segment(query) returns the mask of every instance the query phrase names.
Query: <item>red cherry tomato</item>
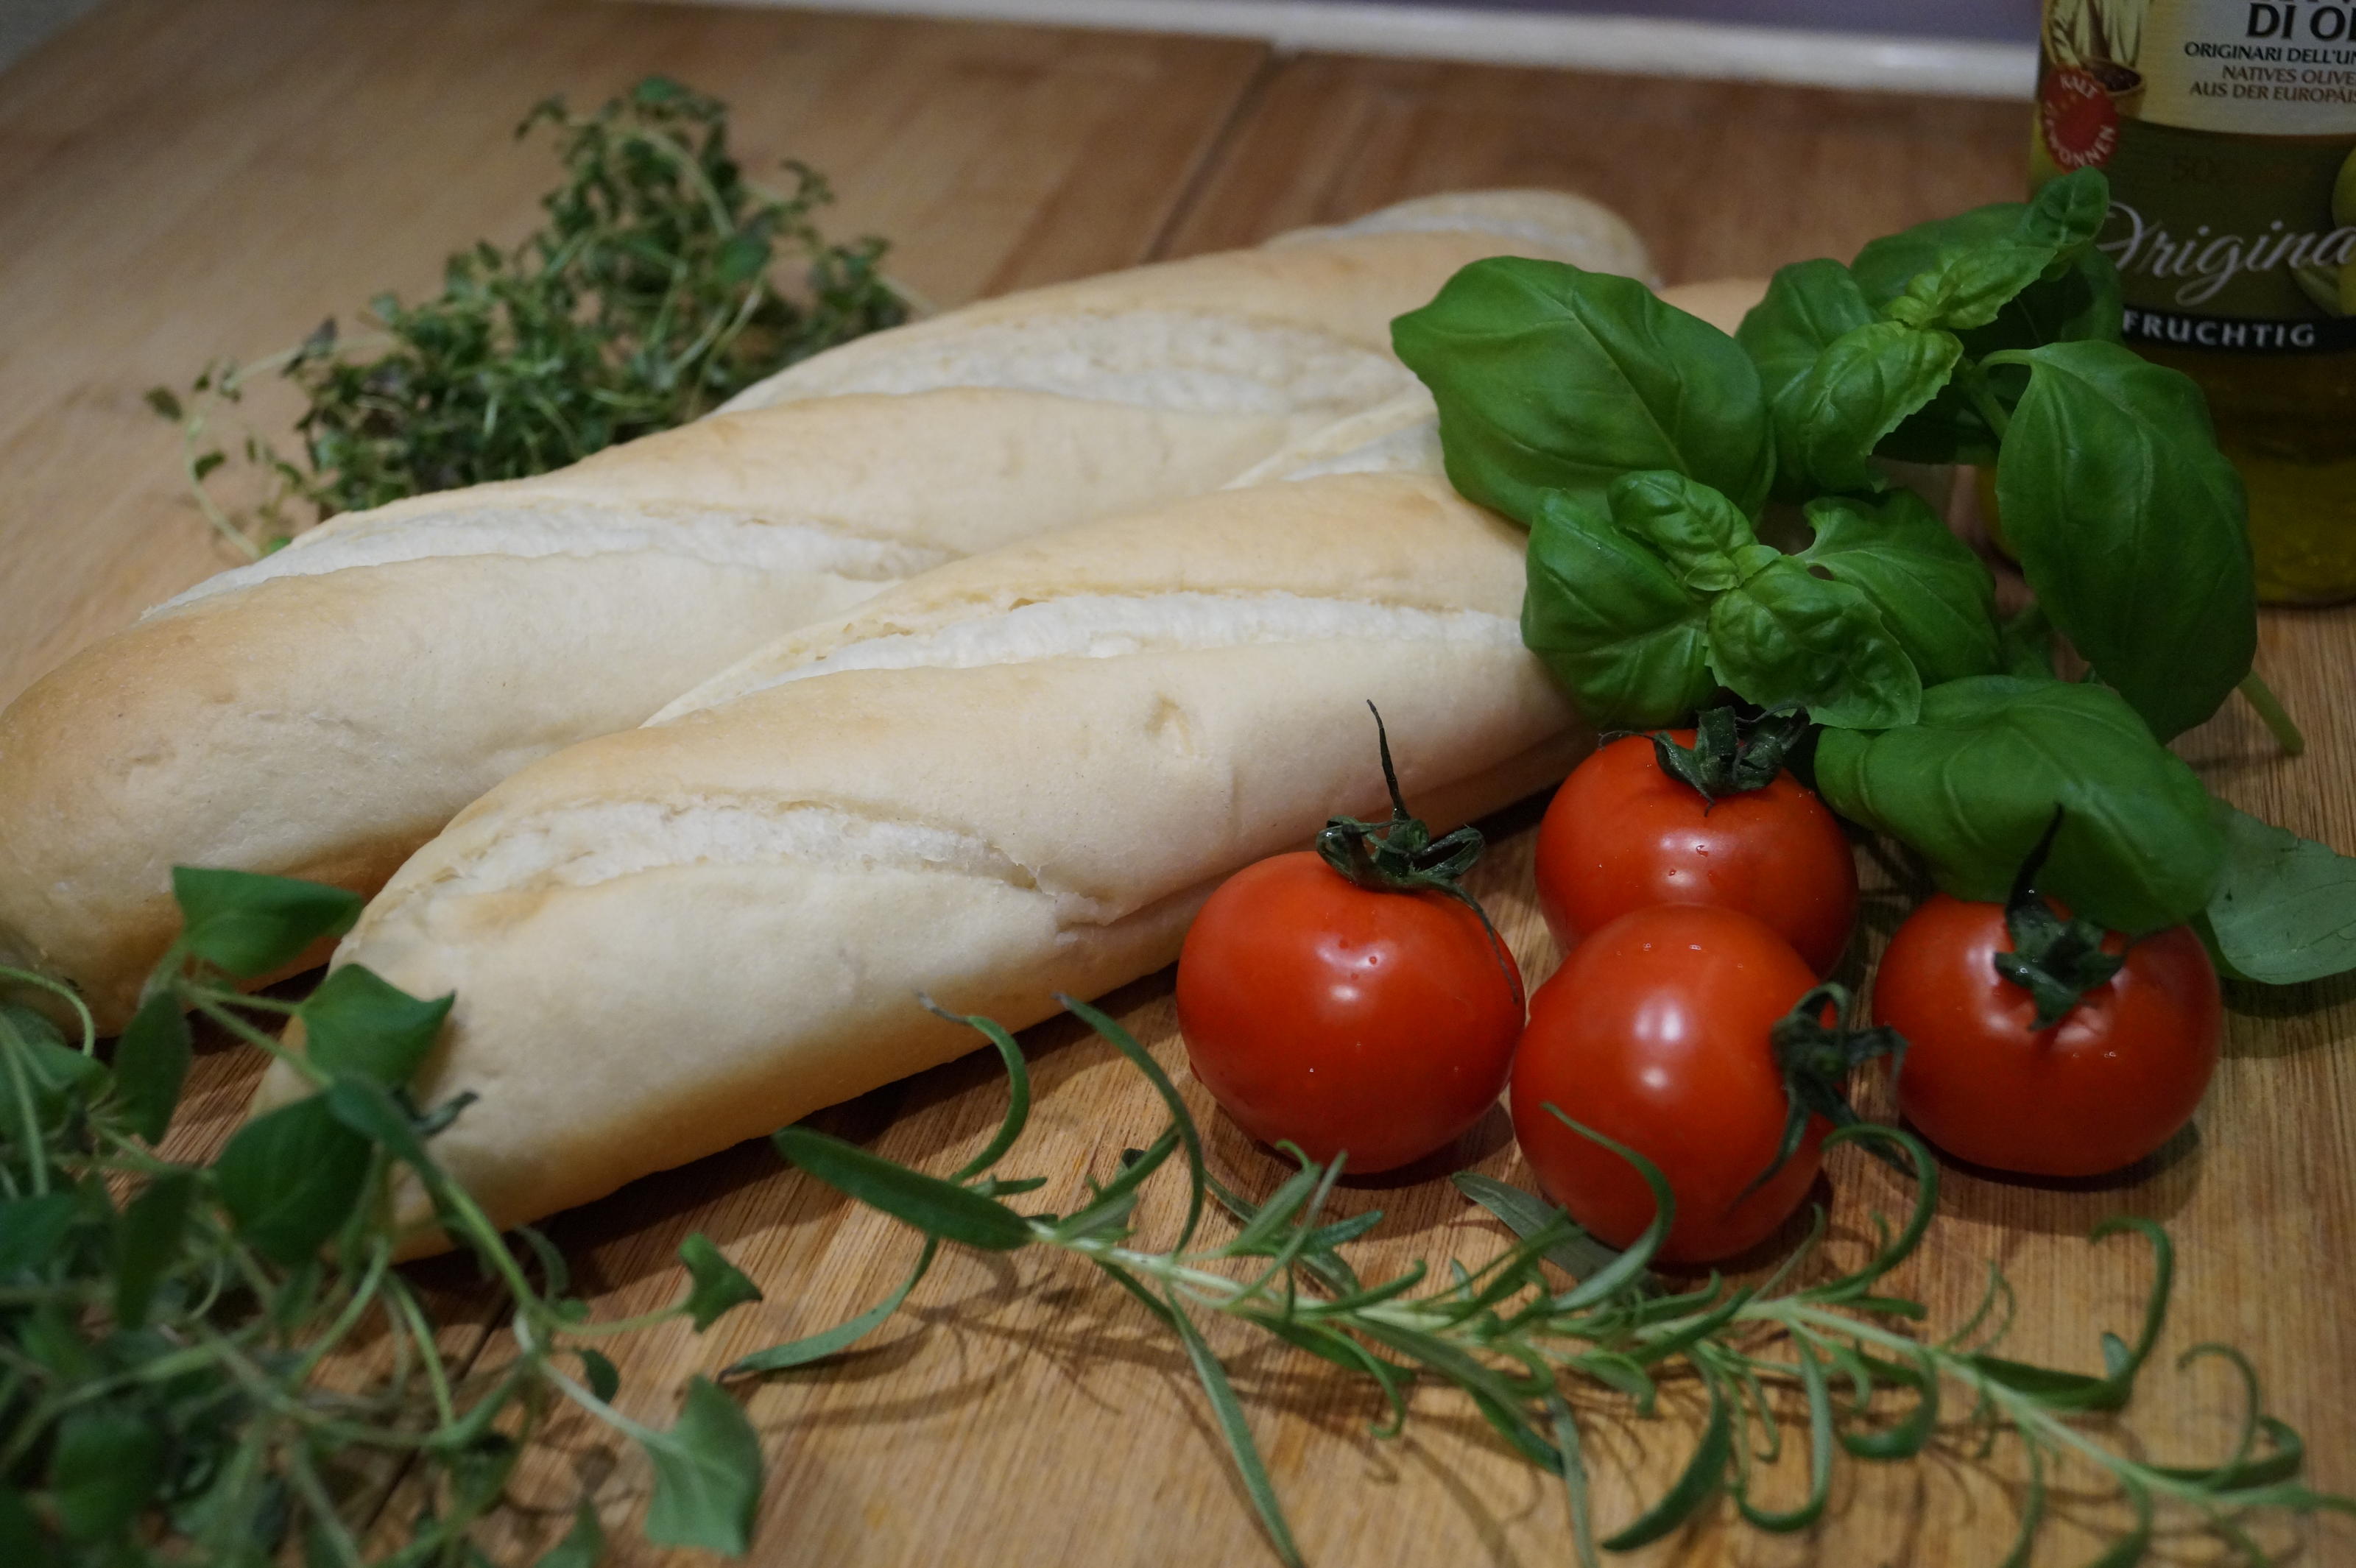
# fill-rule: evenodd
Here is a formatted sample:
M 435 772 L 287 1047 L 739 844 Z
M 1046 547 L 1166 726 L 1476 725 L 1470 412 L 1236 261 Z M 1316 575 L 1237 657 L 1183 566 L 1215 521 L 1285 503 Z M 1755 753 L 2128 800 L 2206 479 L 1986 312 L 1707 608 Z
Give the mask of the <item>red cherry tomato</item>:
M 1545 1191 L 1600 1239 L 1624 1249 L 1655 1215 L 1653 1196 L 1633 1166 L 1547 1113 L 1546 1104 L 1645 1156 L 1663 1170 L 1676 1199 L 1676 1215 L 1659 1256 L 1669 1262 L 1706 1263 L 1742 1252 L 1768 1237 L 1799 1206 L 1818 1171 L 1826 1122 L 1814 1117 L 1798 1152 L 1756 1191 L 1744 1192 L 1777 1155 L 1787 1120 L 1789 1099 L 1770 1043 L 1770 1031 L 1815 984 L 1816 976 L 1785 940 L 1762 922 L 1740 912 L 1703 905 L 1655 905 L 1626 913 L 1587 938 L 1537 992 L 1513 1065 L 1510 1100 L 1516 1136 Z
M 1307 850 L 1262 860 L 1230 878 L 1205 903 L 1183 944 L 1176 981 L 1177 1013 L 1194 1073 L 1243 1129 L 1265 1142 L 1290 1140 L 1321 1161 L 1347 1150 L 1347 1169 L 1364 1174 L 1399 1167 L 1447 1146 L 1482 1116 L 1502 1092 L 1524 1013 L 1520 973 L 1471 908 L 1439 892 L 1363 890 Z
M 1661 771 L 1648 736 L 1630 736 L 1612 741 L 1581 763 L 1557 793 L 1543 819 L 1535 852 L 1540 905 L 1558 944 L 1566 950 L 1622 914 L 1653 903 L 1707 904 L 1734 909 L 1761 919 L 1781 933 L 1821 976 L 1831 971 L 1847 945 L 1857 910 L 1858 886 L 1852 851 L 1831 811 L 1785 772 L 1762 789 L 1727 795 L 1710 805 L 1696 789 Z M 1675 732 L 1681 744 L 1692 744 L 1693 731 Z
M 2051 1028 L 2037 1030 L 2030 993 L 1996 973 L 1993 955 L 2013 950 L 2002 906 L 1940 895 L 1929 899 L 1900 927 L 1883 956 L 1874 984 L 1874 1019 L 1897 1029 L 1910 1043 L 1897 1079 L 1900 1109 L 1930 1140 L 1962 1159 L 2009 1171 L 2045 1176 L 2091 1176 L 2116 1169 L 2155 1151 L 2191 1118 L 2216 1065 L 2223 1029 L 2218 976 L 2196 934 L 2181 926 L 2126 945 L 2115 934 L 2104 941 L 2105 951 L 2126 953 L 2125 966 Z

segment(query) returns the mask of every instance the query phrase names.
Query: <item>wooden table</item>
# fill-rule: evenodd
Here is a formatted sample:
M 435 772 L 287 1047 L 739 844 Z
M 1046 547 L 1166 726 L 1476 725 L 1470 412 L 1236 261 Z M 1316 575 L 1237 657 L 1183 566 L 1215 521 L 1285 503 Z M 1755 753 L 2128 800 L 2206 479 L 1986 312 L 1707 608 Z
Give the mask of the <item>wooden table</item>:
M 265 353 L 381 288 L 428 289 L 447 249 L 523 231 L 551 176 L 545 149 L 506 140 L 522 109 L 553 90 L 586 103 L 658 69 L 727 97 L 749 165 L 800 155 L 835 180 L 834 230 L 892 236 L 894 271 L 938 303 L 1223 246 L 1445 187 L 1547 184 L 1587 191 L 1629 215 L 1674 280 L 1757 271 L 2018 190 L 2024 106 L 1311 57 L 1281 59 L 1245 43 L 548 0 L 115 0 L 0 77 L 0 697 L 148 603 L 226 563 L 179 492 L 177 436 L 140 404 L 146 387 L 184 381 L 210 356 Z M 1078 1271 L 1027 1255 L 951 1258 L 866 1349 L 746 1395 L 773 1461 L 755 1558 L 765 1563 L 1219 1564 L 1271 1562 L 1179 1354 L 1124 1296 Z M 2308 1435 L 2316 1485 L 2356 1491 L 2355 983 L 2235 995 L 2228 1053 L 2196 1130 L 2147 1168 L 2110 1182 L 2025 1184 L 1949 1169 L 1943 1218 L 1902 1284 L 1952 1319 L 1998 1258 L 2020 1290 L 2017 1353 L 2094 1367 L 2098 1328 L 2126 1326 L 2146 1274 L 2136 1248 L 2082 1242 L 2095 1219 L 2120 1211 L 2165 1219 L 2180 1244 L 2179 1295 L 2165 1352 L 2219 1338 L 2250 1351 L 2278 1413 Z M 1405 1438 L 1372 1439 L 1369 1399 L 1310 1360 L 1224 1339 L 1305 1551 L 1323 1565 L 1568 1563 L 1561 1497 L 1441 1390 L 1420 1393 Z M 906 1232 L 785 1170 L 757 1144 L 649 1180 L 553 1224 L 607 1314 L 671 1299 L 679 1241 L 703 1229 L 769 1292 L 701 1340 L 665 1330 L 631 1346 L 626 1409 L 666 1421 L 687 1374 L 860 1311 L 894 1284 L 916 1250 Z M 2009 1536 L 2018 1487 L 1954 1454 L 1933 1465 L 1846 1475 L 1826 1523 L 1795 1541 L 1704 1525 L 1642 1554 L 1650 1563 L 1993 1564 Z M 2304 761 L 2284 762 L 2237 709 L 2183 747 L 2225 795 L 2308 835 L 2356 848 L 2356 711 L 2345 699 L 2356 621 L 2340 613 L 2270 615 L 2261 661 L 2315 741 Z M 1009 1168 L 1049 1176 L 1051 1205 L 1158 1128 L 1153 1103 L 1130 1071 L 1066 1020 L 1027 1039 L 1042 1093 L 1029 1147 Z M 1001 1096 L 990 1064 L 969 1059 L 837 1108 L 821 1124 L 902 1158 L 946 1169 L 994 1125 Z M 585 1478 L 616 1525 L 635 1513 L 647 1477 L 593 1432 L 567 1426 L 516 1488 L 527 1509 L 496 1554 L 516 1562 L 557 1531 Z M 1385 1208 L 1375 1262 L 1489 1253 L 1499 1233 L 1437 1180 L 1440 1160 L 1408 1179 L 1349 1184 L 1340 1209 Z M 2224 1439 L 2234 1391 L 2213 1364 L 2178 1380 L 2162 1359 L 2131 1421 L 2154 1456 L 2205 1457 Z M 1596 1436 L 1601 1517 L 1623 1520 L 1680 1459 L 1687 1435 L 1604 1413 Z M 1557 961 L 1528 896 L 1528 809 L 1508 816 L 1478 885 L 1536 981 Z M 194 1148 L 223 1135 L 254 1064 L 226 1050 L 206 1056 L 181 1141 Z M 456 1267 L 425 1267 L 460 1347 L 498 1353 L 493 1306 Z M 1183 1064 L 1162 975 L 1130 986 L 1111 1002 L 1167 1063 Z M 1188 1083 L 1224 1174 L 1258 1191 L 1279 1174 Z M 1835 1228 L 1853 1233 L 1896 1193 L 1877 1168 L 1833 1168 Z M 1528 1185 L 1499 1114 L 1469 1136 L 1453 1159 Z M 2270 1531 L 2317 1565 L 2356 1561 L 2356 1531 L 2340 1523 Z M 2040 1562 L 2078 1560 L 2094 1539 L 2062 1528 Z M 1885 893 L 1871 911 L 1877 940 L 1903 905 Z M 625 1526 L 616 1560 L 654 1559 Z

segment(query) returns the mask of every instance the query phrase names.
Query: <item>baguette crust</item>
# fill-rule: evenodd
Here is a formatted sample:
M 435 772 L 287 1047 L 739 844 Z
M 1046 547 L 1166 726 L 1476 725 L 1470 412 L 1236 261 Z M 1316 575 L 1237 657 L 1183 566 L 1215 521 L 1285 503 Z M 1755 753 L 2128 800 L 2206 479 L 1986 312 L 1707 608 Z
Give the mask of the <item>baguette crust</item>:
M 1429 476 L 1359 475 L 1232 491 L 939 569 L 764 656 L 764 677 L 810 670 L 861 648 L 958 635 L 976 663 L 819 670 L 570 749 L 514 775 L 472 806 L 398 872 L 338 953 L 417 994 L 457 993 L 450 1027 L 417 1088 L 425 1104 L 466 1091 L 480 1096 L 438 1140 L 436 1154 L 501 1223 L 530 1219 L 718 1149 L 971 1048 L 975 1036 L 917 1008 L 916 991 L 1020 1028 L 1055 1012 L 1056 991 L 1092 996 L 1172 961 L 1192 912 L 1220 878 L 1248 861 L 1307 841 L 1333 811 L 1376 815 L 1385 798 L 1364 704 L 1380 704 L 1410 802 L 1445 824 L 1499 806 L 1561 775 L 1587 738 L 1517 634 L 1522 536 Z M 1131 645 L 1083 651 L 1020 630 L 1022 617 L 1085 602 L 1127 604 Z M 277 1067 L 257 1104 L 299 1093 L 299 1078 Z
M 1577 198 L 1510 192 L 1492 205 L 1470 196 L 1406 232 L 1332 232 L 1275 249 L 1209 256 L 1015 295 L 843 346 L 763 383 L 723 415 L 602 453 L 552 475 L 432 496 L 329 522 L 265 560 L 220 575 L 68 662 L 0 715 L 0 957 L 71 978 L 108 1030 L 124 1022 L 173 926 L 168 869 L 184 862 L 308 877 L 366 892 L 462 805 L 504 774 L 565 743 L 637 723 L 666 699 L 778 634 L 923 568 L 1026 536 L 1215 488 L 1332 419 L 1396 396 L 1409 382 L 1386 351 L 1388 318 L 1429 297 L 1456 267 L 1503 246 L 1644 270 L 1643 251 L 1616 219 Z

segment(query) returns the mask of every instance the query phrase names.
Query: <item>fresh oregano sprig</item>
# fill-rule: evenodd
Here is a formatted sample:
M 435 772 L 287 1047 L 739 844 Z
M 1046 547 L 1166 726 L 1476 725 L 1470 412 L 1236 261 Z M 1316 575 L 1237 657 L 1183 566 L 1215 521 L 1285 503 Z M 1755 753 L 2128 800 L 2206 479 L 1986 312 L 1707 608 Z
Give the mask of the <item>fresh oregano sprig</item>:
M 300 1003 L 241 991 L 240 982 L 281 970 L 353 923 L 359 901 L 340 891 L 283 879 L 180 868 L 174 881 L 185 927 L 107 1062 L 88 1014 L 70 988 L 27 970 L 0 969 L 0 1561 L 15 1568 L 116 1568 L 123 1563 L 238 1568 L 298 1554 L 313 1564 L 473 1568 L 484 1561 L 472 1538 L 552 1407 L 575 1404 L 642 1448 L 655 1475 L 643 1531 L 655 1542 L 744 1552 L 762 1484 L 759 1443 L 740 1408 L 712 1380 L 692 1379 L 672 1425 L 649 1427 L 614 1407 L 621 1373 L 602 1347 L 613 1338 L 683 1317 L 699 1332 L 761 1292 L 700 1232 L 680 1248 L 691 1283 L 679 1303 L 636 1317 L 595 1322 L 555 1248 L 529 1229 L 504 1237 L 431 1156 L 432 1138 L 465 1104 L 419 1105 L 408 1087 L 451 1002 L 409 997 L 359 965 L 337 968 Z M 252 1119 L 207 1163 L 167 1158 L 155 1148 L 177 1104 L 192 1058 L 189 1013 L 292 1065 L 317 1092 Z M 515 1349 L 494 1364 L 468 1367 L 443 1351 L 425 1297 L 395 1267 L 394 1184 L 416 1182 L 449 1239 L 505 1290 Z M 586 1568 L 603 1551 L 599 1517 L 586 1499 L 545 1568 Z M 416 1507 L 388 1555 L 369 1549 L 375 1515 L 396 1480 Z M 856 1325 L 768 1353 L 771 1366 L 823 1354 Z M 373 1341 L 384 1370 L 356 1382 L 348 1350 Z M 290 1019 L 303 1024 L 306 1050 L 286 1052 L 275 1034 Z
M 1040 1184 L 990 1174 L 1019 1141 L 1029 1096 L 1021 1051 L 987 1019 L 967 1019 L 998 1048 L 1014 1092 L 1009 1114 L 985 1152 L 949 1179 L 930 1176 L 805 1126 L 777 1133 L 778 1149 L 801 1169 L 926 1233 L 918 1276 L 946 1240 L 1003 1253 L 1038 1246 L 1084 1258 L 1135 1298 L 1180 1341 L 1279 1559 L 1302 1561 L 1238 1395 L 1195 1321 L 1209 1313 L 1247 1321 L 1369 1383 L 1387 1403 L 1378 1436 L 1401 1430 L 1408 1383 L 1431 1377 L 1458 1390 L 1514 1449 L 1564 1481 L 1579 1561 L 1659 1540 L 1725 1494 L 1751 1526 L 1776 1533 L 1807 1529 L 1824 1514 L 1837 1464 L 1911 1461 L 1939 1441 L 1967 1454 L 2009 1436 L 2030 1476 L 2011 1563 L 2023 1561 L 2047 1518 L 2050 1467 L 2069 1457 L 2107 1475 L 2136 1521 L 2101 1560 L 2109 1568 L 2142 1561 L 2163 1504 L 2222 1536 L 2252 1563 L 2270 1562 L 2240 1523 L 2253 1510 L 2356 1512 L 2356 1502 L 2298 1485 L 2305 1450 L 2295 1430 L 2264 1413 L 2254 1371 L 2238 1350 L 2203 1344 L 2179 1360 L 2223 1358 L 2242 1375 L 2247 1394 L 2240 1433 L 2226 1457 L 2207 1465 L 2158 1465 L 2104 1441 L 2079 1417 L 2122 1409 L 2158 1339 L 2173 1281 L 2173 1251 L 2162 1228 L 2130 1216 L 2097 1226 L 2093 1240 L 2134 1232 L 2152 1249 L 2155 1277 L 2133 1339 L 2104 1334 L 2101 1375 L 2022 1363 L 1996 1354 L 2012 1293 L 1994 1268 L 1982 1307 L 1945 1339 L 1924 1334 L 1921 1304 L 1882 1292 L 1882 1280 L 1919 1248 L 1936 1206 L 1938 1167 L 1917 1139 L 1900 1130 L 1860 1123 L 1835 1129 L 1826 1142 L 1885 1148 L 1915 1175 L 1912 1211 L 1865 1263 L 1815 1284 L 1794 1285 L 1824 1229 L 1821 1211 L 1809 1240 L 1761 1285 L 1708 1281 L 1673 1295 L 1647 1268 L 1675 1211 L 1665 1178 L 1644 1157 L 1562 1117 L 1635 1166 L 1656 1197 L 1655 1221 L 1632 1249 L 1615 1255 L 1597 1247 L 1563 1211 L 1471 1172 L 1457 1184 L 1516 1232 L 1517 1243 L 1479 1265 L 1413 1266 L 1383 1281 L 1364 1281 L 1342 1250 L 1379 1222 L 1378 1213 L 1328 1221 L 1323 1209 L 1341 1167 L 1308 1159 L 1258 1204 L 1226 1192 L 1207 1173 L 1194 1124 L 1165 1072 L 1110 1017 L 1069 997 L 1065 1003 L 1144 1074 L 1171 1114 L 1168 1127 L 1148 1148 L 1134 1151 L 1070 1213 L 1023 1212 L 1003 1200 Z M 1607 1399 L 1652 1419 L 1671 1383 L 1699 1389 L 1708 1412 L 1687 1464 L 1659 1499 L 1597 1541 L 1580 1424 Z M 1809 1489 L 1796 1508 L 1770 1509 L 1751 1494 L 1753 1454 L 1772 1459 L 1790 1424 L 1805 1428 Z M 1130 1226 L 1141 1186 L 1182 1154 L 1190 1200 L 1175 1240 L 1149 1244 Z M 1215 1201 L 1234 1213 L 1233 1234 L 1200 1240 L 1202 1217 Z M 1546 1270 L 1552 1263 L 1577 1276 L 1567 1287 Z
M 441 293 L 410 304 L 383 293 L 367 307 L 377 331 L 342 339 L 332 317 L 296 347 L 248 364 L 209 364 L 186 398 L 160 387 L 147 395 L 156 412 L 182 426 L 187 479 L 209 523 L 247 555 L 263 553 L 299 529 L 302 507 L 322 518 L 428 492 L 547 472 L 619 442 L 693 420 L 755 380 L 831 346 L 906 319 L 908 299 L 879 272 L 884 241 L 828 242 L 811 216 L 832 197 L 817 171 L 789 161 L 792 189 L 780 196 L 749 182 L 727 147 L 726 105 L 662 77 L 649 77 L 593 113 L 576 114 L 553 97 L 532 108 L 516 134 L 552 127 L 566 176 L 544 200 L 545 225 L 509 249 L 482 241 L 448 258 Z M 290 380 L 306 400 L 293 456 L 258 432 L 227 434 L 215 426 L 262 375 Z M 235 450 L 253 472 L 258 493 L 242 510 L 218 502 L 209 486 Z

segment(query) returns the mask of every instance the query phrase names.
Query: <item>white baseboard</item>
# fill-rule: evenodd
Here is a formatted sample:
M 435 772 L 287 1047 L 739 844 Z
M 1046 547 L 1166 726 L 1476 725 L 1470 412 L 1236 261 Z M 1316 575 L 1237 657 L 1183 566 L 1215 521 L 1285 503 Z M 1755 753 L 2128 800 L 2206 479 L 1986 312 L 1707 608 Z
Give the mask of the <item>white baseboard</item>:
M 1819 31 L 1653 18 L 1469 9 L 1382 0 L 722 0 L 726 4 L 785 5 L 808 10 L 923 16 L 1264 39 L 1280 49 L 1391 56 L 1645 74 L 1744 80 L 1955 96 L 2027 99 L 2034 89 L 2034 46 Z

